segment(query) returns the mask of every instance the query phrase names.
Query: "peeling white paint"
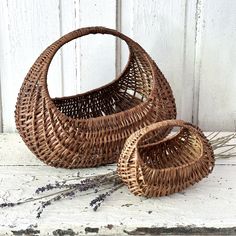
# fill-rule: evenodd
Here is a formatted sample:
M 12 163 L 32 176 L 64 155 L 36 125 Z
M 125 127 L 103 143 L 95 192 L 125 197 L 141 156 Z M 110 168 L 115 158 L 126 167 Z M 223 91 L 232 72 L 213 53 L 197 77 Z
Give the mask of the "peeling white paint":
M 151 232 L 154 232 L 160 228 L 164 229 L 172 227 L 182 227 L 186 230 L 190 228 L 204 227 L 223 228 L 230 228 L 236 226 L 236 158 L 226 159 L 217 160 L 215 168 L 212 174 L 207 178 L 182 192 L 165 197 L 153 199 L 148 199 L 134 196 L 124 187 L 112 195 L 96 213 L 89 207 L 89 203 L 96 194 L 78 197 L 72 200 L 65 200 L 56 203 L 46 208 L 40 219 L 35 218 L 38 204 L 30 203 L 12 208 L 6 209 L 0 209 L 0 235 L 8 234 L 13 235 L 12 231 L 16 231 L 26 229 L 30 229 L 37 234 L 38 229 L 41 235 L 51 235 L 71 229 L 68 233 L 78 233 L 81 235 L 96 235 L 96 232 L 87 232 L 90 230 L 98 230 L 98 235 L 123 235 L 124 231 L 138 233 L 137 229 L 145 228 Z M 70 177 L 76 176 L 78 171 L 83 176 L 105 173 L 115 168 L 115 165 L 109 165 L 104 167 L 85 169 L 77 169 L 73 170 L 59 169 L 43 165 L 26 147 L 17 134 L 0 135 L 0 203 L 3 199 L 10 201 L 31 197 L 37 187 L 44 185 L 50 182 L 61 181 Z

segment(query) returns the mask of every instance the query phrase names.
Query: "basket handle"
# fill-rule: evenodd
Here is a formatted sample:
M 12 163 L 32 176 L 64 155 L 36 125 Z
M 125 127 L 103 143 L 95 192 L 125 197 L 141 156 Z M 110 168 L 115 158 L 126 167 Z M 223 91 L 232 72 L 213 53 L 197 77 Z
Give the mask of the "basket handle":
M 36 61 L 34 65 L 32 67 L 38 68 L 42 68 L 43 66 L 42 74 L 41 78 L 38 80 L 39 84 L 44 85 L 46 85 L 46 80 L 49 67 L 52 60 L 57 51 L 65 44 L 77 38 L 91 34 L 107 34 L 115 36 L 123 40 L 127 43 L 130 53 L 133 51 L 141 51 L 145 52 L 139 44 L 134 41 L 130 38 L 114 29 L 110 29 L 105 27 L 97 26 L 93 27 L 89 27 L 81 28 L 77 30 L 71 32 L 63 36 L 48 47 L 46 48 Z
M 123 40 L 127 43 L 129 49 L 130 55 L 134 54 L 137 52 L 139 52 L 147 57 L 149 56 L 142 47 L 137 43 L 128 37 L 121 33 L 113 29 L 97 26 L 95 27 L 91 27 L 81 28 L 71 32 L 63 36 L 48 47 L 44 50 L 31 67 L 25 78 L 21 87 L 20 92 L 24 94 L 24 96 L 18 96 L 17 104 L 21 104 L 21 97 L 27 96 L 29 100 L 27 103 L 36 105 L 32 103 L 32 98 L 36 95 L 38 99 L 43 98 L 45 103 L 47 106 L 56 107 L 49 93 L 47 84 L 47 80 L 48 70 L 51 62 L 54 56 L 59 49 L 65 44 L 77 38 L 91 34 L 107 34 L 115 36 Z M 58 116 L 64 115 L 56 108 Z
M 202 134 L 202 131 L 196 126 L 188 122 L 181 120 L 177 120 L 173 119 L 171 120 L 165 120 L 157 122 L 152 124 L 147 127 L 143 128 L 144 129 L 145 129 L 146 134 L 150 132 L 154 131 L 160 128 L 169 128 L 178 127 L 182 129 L 186 128 L 193 131 L 194 132 L 198 132 Z M 142 148 L 154 146 L 168 139 L 168 137 L 164 137 L 164 138 L 158 141 L 148 144 L 141 145 L 137 148 Z

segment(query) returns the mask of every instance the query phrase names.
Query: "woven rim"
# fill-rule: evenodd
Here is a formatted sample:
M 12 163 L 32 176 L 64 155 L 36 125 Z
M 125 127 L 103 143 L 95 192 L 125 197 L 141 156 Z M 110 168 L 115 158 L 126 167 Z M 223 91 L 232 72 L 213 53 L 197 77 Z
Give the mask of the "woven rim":
M 147 128 L 145 133 L 137 140 L 136 148 L 136 152 L 138 157 L 137 161 L 144 164 L 144 163 L 140 154 L 139 149 L 157 145 L 163 143 L 167 142 L 180 136 L 182 131 L 183 131 L 183 128 L 186 128 L 195 133 L 199 133 L 199 129 L 194 127 L 192 124 L 185 122 L 181 120 L 165 120 L 167 121 L 162 121 L 151 125 Z M 176 134 L 165 137 L 161 140 L 151 144 L 143 145 L 141 143 L 142 139 L 146 139 L 144 138 L 149 135 L 151 132 L 160 128 L 174 128 L 177 127 L 181 128 Z M 166 169 L 172 170 L 177 169 L 180 167 L 183 168 L 193 165 L 197 162 L 203 158 L 203 152 L 204 146 L 203 148 L 203 144 L 201 141 L 199 148 L 201 151 L 200 155 L 190 162 L 176 167 L 169 167 L 162 169 L 160 169 L 160 171 L 164 171 Z M 198 138 L 202 137 L 203 133 L 200 134 L 202 135 L 198 137 Z
M 149 63 L 152 72 L 152 76 L 155 77 L 157 72 L 154 70 L 155 66 L 153 61 L 143 48 L 137 43 L 127 36 L 115 30 L 103 27 L 97 26 L 95 27 L 89 27 L 81 28 L 77 30 L 71 32 L 63 36 L 48 47 L 46 49 L 40 56 L 39 59 L 40 59 L 47 55 L 47 62 L 44 69 L 42 73 L 42 78 L 39 82 L 39 84 L 43 84 L 42 89 L 45 94 L 45 98 L 50 105 L 52 110 L 53 109 L 56 111 L 58 116 L 65 119 L 74 120 L 78 122 L 85 122 L 84 119 L 76 118 L 72 118 L 66 115 L 57 108 L 50 95 L 48 90 L 47 83 L 47 78 L 49 67 L 54 56 L 59 49 L 65 44 L 75 39 L 91 34 L 105 34 L 112 35 L 118 37 L 126 42 L 128 46 L 129 50 L 129 58 L 125 67 L 121 74 L 111 82 L 105 85 L 87 92 L 66 97 L 62 97 L 60 99 L 77 97 L 85 95 L 106 87 L 110 85 L 116 81 L 122 79 L 122 75 L 125 73 L 126 69 L 130 62 L 130 58 L 133 51 L 141 51 L 146 58 Z M 125 111 L 120 112 L 115 114 L 117 115 L 121 113 L 125 115 L 139 107 L 145 106 L 152 99 L 156 96 L 156 91 L 152 89 L 149 98 L 151 98 Z M 112 115 L 102 116 L 94 118 L 88 118 L 86 121 L 96 119 L 106 120 L 110 118 L 113 114 Z M 153 88 L 156 82 L 154 79 Z
M 135 195 L 148 196 L 148 197 L 168 195 L 172 193 L 178 192 L 191 185 L 199 181 L 210 173 L 214 166 L 214 156 L 212 148 L 201 130 L 189 123 L 179 120 L 167 120 L 156 123 L 137 131 L 127 139 L 118 162 L 118 174 L 124 182 Z M 158 133 L 161 129 L 172 128 L 175 127 L 181 127 L 177 134 L 161 138 L 158 137 Z M 160 154 L 155 154 L 156 152 Z

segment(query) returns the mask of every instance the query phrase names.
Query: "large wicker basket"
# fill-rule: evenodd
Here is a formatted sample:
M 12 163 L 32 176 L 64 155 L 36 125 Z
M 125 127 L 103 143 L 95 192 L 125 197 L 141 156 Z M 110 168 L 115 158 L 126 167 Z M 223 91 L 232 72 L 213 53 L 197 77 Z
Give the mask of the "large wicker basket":
M 200 129 L 188 123 L 178 120 L 166 120 L 149 126 L 139 130 L 129 137 L 126 142 L 118 162 L 118 174 L 124 182 L 129 187 L 130 191 L 136 195 L 151 197 L 157 197 L 171 194 L 182 190 L 206 177 L 212 170 L 214 166 L 214 157 L 212 148 L 208 141 Z M 180 127 L 180 129 L 176 134 L 163 138 L 157 137 L 159 133 L 167 128 Z
M 101 27 L 90 27 L 76 30 L 62 37 L 47 48 L 39 57 L 33 65 L 25 78 L 19 93 L 17 101 L 15 114 L 16 126 L 25 143 L 36 156 L 47 164 L 57 167 L 73 168 L 80 167 L 90 167 L 110 163 L 117 161 L 125 141 L 132 133 L 141 128 L 152 123 L 162 120 L 175 118 L 176 114 L 176 110 L 175 103 L 170 86 L 154 62 L 141 46 L 126 36 L 114 30 Z M 47 75 L 50 64 L 56 52 L 66 43 L 74 39 L 90 34 L 110 34 L 119 37 L 127 43 L 129 48 L 130 54 L 128 63 L 121 75 L 110 83 L 97 89 L 81 94 L 69 97 L 55 98 L 50 97 L 47 86 Z

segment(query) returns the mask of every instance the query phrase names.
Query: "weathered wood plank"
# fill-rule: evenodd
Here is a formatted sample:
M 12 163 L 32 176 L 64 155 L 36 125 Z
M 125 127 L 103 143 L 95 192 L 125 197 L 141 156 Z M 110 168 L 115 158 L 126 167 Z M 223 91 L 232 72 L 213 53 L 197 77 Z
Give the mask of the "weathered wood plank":
M 201 15 L 203 23 L 200 30 L 201 37 L 199 42 L 201 51 L 199 67 L 200 84 L 199 87 L 199 124 L 203 129 L 208 130 L 220 131 L 225 130 L 231 131 L 235 130 L 236 118 L 236 104 L 234 99 L 236 87 L 236 69 L 234 61 L 236 57 L 236 13 L 236 1 L 232 0 L 226 1 L 219 1 L 210 0 L 206 1 L 201 1 Z
M 221 232 L 227 234 L 233 234 L 235 229 L 236 221 L 236 184 L 235 180 L 236 166 L 236 158 L 226 159 L 218 160 L 213 173 L 199 183 L 179 193 L 168 196 L 155 199 L 148 199 L 134 196 L 124 187 L 111 196 L 97 212 L 93 212 L 89 205 L 89 203 L 95 194 L 80 196 L 72 200 L 64 200 L 53 205 L 47 208 L 40 219 L 35 218 L 38 203 L 35 204 L 31 203 L 13 208 L 5 209 L 0 209 L 0 234 L 16 234 L 22 232 L 32 232 L 36 235 L 39 230 L 41 235 L 62 235 L 63 232 L 72 235 L 79 233 L 80 235 L 91 234 L 103 235 L 144 234 L 155 234 L 158 232 L 167 232 L 168 230 L 173 233 L 183 232 L 190 233 L 210 233 L 214 234 Z M 14 201 L 25 198 L 31 197 L 37 187 L 50 183 L 76 177 L 79 170 L 81 176 L 87 176 L 106 172 L 116 169 L 115 164 L 97 168 L 68 170 L 60 168 L 55 168 L 44 165 L 34 157 L 22 142 L 18 134 L 2 134 L 0 137 L 0 197 L 1 201 Z M 235 143 L 236 139 L 231 141 Z
M 93 212 L 89 205 L 89 203 L 95 194 L 78 197 L 72 200 L 64 200 L 59 203 L 54 204 L 46 209 L 41 219 L 37 220 L 34 216 L 38 204 L 29 203 L 24 206 L 19 206 L 15 208 L 5 209 L 0 211 L 0 231 L 1 235 L 12 230 L 21 230 L 31 227 L 42 232 L 52 235 L 55 230 L 59 229 L 63 230 L 72 229 L 75 233 L 86 234 L 86 228 L 96 228 L 99 235 L 115 235 L 122 234 L 124 230 L 129 232 L 141 229 L 139 228 L 152 229 L 178 227 L 188 228 L 203 227 L 224 228 L 235 227 L 236 221 L 236 203 L 234 200 L 236 196 L 235 166 L 216 166 L 214 172 L 206 179 L 182 192 L 166 197 L 155 199 L 148 199 L 134 196 L 124 187 L 109 198 L 105 203 L 97 212 Z M 33 167 L 22 168 L 16 167 L 9 167 L 7 168 L 1 168 L 1 186 L 0 195 L 2 200 L 9 201 L 13 201 L 31 196 L 37 187 L 55 181 L 60 181 L 70 176 L 74 176 L 78 170 L 63 171 L 55 169 L 55 171 L 48 167 L 44 167 L 40 170 Z M 92 173 L 90 168 L 86 173 Z M 96 169 L 97 174 L 100 168 Z M 31 226 L 36 224 L 36 228 Z
M 18 1 L 7 1 L 5 0 L 0 2 L 1 19 L 0 48 L 1 53 L 0 58 L 0 62 L 1 68 L 0 72 L 2 92 L 3 131 L 6 132 L 15 131 L 14 110 L 17 95 L 24 78 L 30 67 L 39 55 L 46 47 L 60 36 L 60 29 L 59 10 L 58 5 L 59 1 L 55 0 L 49 1 L 45 0 L 39 1 L 30 1 L 26 0 Z M 52 96 L 61 95 L 62 88 L 61 83 L 61 76 L 60 55 L 55 57 L 49 70 L 49 79 L 48 81 L 49 91 Z

